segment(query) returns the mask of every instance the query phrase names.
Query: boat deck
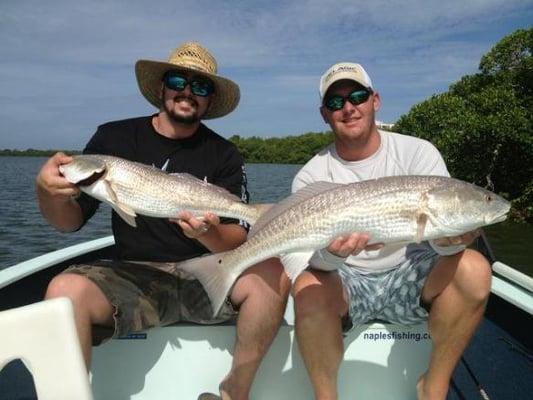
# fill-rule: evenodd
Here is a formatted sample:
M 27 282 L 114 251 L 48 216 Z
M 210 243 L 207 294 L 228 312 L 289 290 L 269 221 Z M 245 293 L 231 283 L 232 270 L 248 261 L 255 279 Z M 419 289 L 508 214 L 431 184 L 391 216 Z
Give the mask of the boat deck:
M 211 347 L 211 357 L 202 359 L 187 351 L 173 355 L 180 358 L 164 376 L 156 376 L 151 369 L 156 362 L 165 364 L 173 354 L 166 346 L 186 347 L 183 341 L 188 342 L 205 340 L 197 337 L 199 327 L 180 326 L 182 337 L 168 344 L 166 334 L 156 334 L 154 339 L 161 342 L 148 351 L 133 348 L 135 344 L 118 343 L 96 350 L 94 368 L 97 372 L 100 364 L 108 364 L 105 374 L 94 373 L 92 377 L 93 390 L 95 399 L 108 400 L 111 392 L 114 400 L 186 398 L 179 395 L 179 385 L 188 381 L 192 385 L 191 392 L 198 393 L 204 390 L 215 390 L 217 381 L 222 376 L 216 372 L 216 365 L 226 363 L 231 356 L 230 351 L 233 338 L 233 326 L 216 326 L 200 327 L 208 339 L 202 348 Z M 490 400 L 511 398 L 524 399 L 533 398 L 533 356 L 507 333 L 490 320 L 485 318 L 464 355 L 465 363 L 461 362 L 457 367 L 447 400 L 483 399 L 477 385 L 483 387 Z M 347 358 L 341 367 L 339 383 L 341 400 L 351 398 L 380 400 L 405 398 L 391 395 L 391 387 L 396 386 L 399 393 L 414 392 L 411 386 L 416 381 L 418 361 L 411 359 L 406 348 L 399 346 L 387 355 L 387 366 L 377 362 L 372 363 L 355 358 L 357 351 L 353 338 L 347 338 Z M 312 398 L 312 392 L 302 363 L 291 339 L 292 327 L 284 326 L 265 362 L 267 367 L 260 370 L 254 387 L 255 399 L 303 399 Z M 0 373 L 0 399 L 11 400 L 34 400 L 36 396 L 31 375 L 18 360 L 7 365 Z M 122 354 L 122 346 L 130 346 L 130 354 Z M 411 354 L 411 358 L 418 358 L 421 354 Z M 220 334 L 220 330 L 226 330 L 228 335 Z M 161 332 L 175 328 L 161 328 Z M 286 353 L 280 354 L 279 350 L 284 348 Z M 285 359 L 292 351 L 291 359 Z
M 126 340 L 115 340 L 94 349 L 92 384 L 95 400 L 153 400 L 174 398 L 193 399 L 202 391 L 216 391 L 218 382 L 228 369 L 235 336 L 235 327 L 230 325 L 204 326 L 185 324 L 179 324 L 168 327 L 155 329 Z M 530 297 L 524 310 L 492 293 L 487 309 L 486 316 L 455 371 L 448 399 L 533 399 L 533 322 Z M 340 399 L 383 399 L 398 400 L 415 398 L 414 385 L 421 372 L 426 368 L 431 341 L 414 339 L 416 335 L 425 333 L 425 326 L 406 328 L 380 324 L 373 324 L 353 331 L 345 339 L 345 358 L 339 374 Z M 289 311 L 273 345 L 259 371 L 252 393 L 251 399 L 306 399 L 314 397 L 294 339 L 292 315 Z M 24 278 L 11 281 L 0 290 L 0 311 L 42 300 L 48 280 L 69 264 L 107 255 L 110 249 L 103 248 L 87 253 L 82 250 L 76 258 L 65 257 L 64 261 L 51 261 L 50 266 L 36 270 L 29 266 Z M 32 376 L 20 361 L 15 360 L 0 371 L 0 400 L 25 400 L 36 399 Z M 368 332 L 385 334 L 393 332 L 411 335 L 409 340 L 372 339 L 367 336 Z M 479 386 L 485 390 L 487 397 L 481 396 Z

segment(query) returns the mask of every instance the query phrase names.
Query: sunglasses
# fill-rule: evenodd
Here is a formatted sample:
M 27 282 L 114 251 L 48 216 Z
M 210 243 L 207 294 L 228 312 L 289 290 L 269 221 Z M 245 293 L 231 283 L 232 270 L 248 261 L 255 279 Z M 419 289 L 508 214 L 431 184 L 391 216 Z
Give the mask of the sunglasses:
M 163 82 L 166 87 L 172 90 L 178 91 L 182 91 L 189 85 L 193 94 L 197 96 L 204 97 L 208 96 L 214 92 L 214 84 L 210 80 L 202 78 L 196 77 L 189 79 L 178 72 L 169 71 L 165 74 L 163 78 Z
M 328 98 L 324 101 L 324 106 L 330 111 L 336 111 L 342 109 L 348 100 L 353 106 L 358 105 L 363 103 L 367 101 L 371 93 L 371 91 L 367 89 L 356 89 L 346 96 L 335 95 Z

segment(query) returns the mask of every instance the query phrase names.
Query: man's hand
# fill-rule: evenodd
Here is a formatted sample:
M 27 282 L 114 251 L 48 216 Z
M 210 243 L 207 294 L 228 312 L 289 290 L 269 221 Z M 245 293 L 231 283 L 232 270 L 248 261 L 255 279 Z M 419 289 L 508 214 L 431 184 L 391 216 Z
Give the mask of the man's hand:
M 211 227 L 219 225 L 220 221 L 219 217 L 214 214 L 209 212 L 204 214 L 204 216 L 200 218 L 195 217 L 188 211 L 183 211 L 178 214 L 177 219 L 170 219 L 170 221 L 178 224 L 182 229 L 185 235 L 186 236 L 192 239 L 197 239 L 205 234 L 209 231 Z
M 39 198 L 43 196 L 53 198 L 59 201 L 63 200 L 65 202 L 69 201 L 71 197 L 79 194 L 80 190 L 60 174 L 59 169 L 60 165 L 69 163 L 73 160 L 71 156 L 66 155 L 59 151 L 45 162 L 36 178 L 36 187 Z
M 72 184 L 60 174 L 59 169 L 59 165 L 70 163 L 73 159 L 63 153 L 59 152 L 47 160 L 39 172 L 36 178 L 36 189 L 39 206 L 42 214 L 51 225 L 62 232 L 67 232 L 79 229 L 83 222 L 83 218 L 81 209 L 78 203 L 73 200 L 73 196 L 77 196 L 80 192 L 79 188 Z
M 330 244 L 327 248 L 329 252 L 337 256 L 346 258 L 350 255 L 355 255 L 359 254 L 362 250 L 377 250 L 383 247 L 385 245 L 383 243 L 379 243 L 368 245 L 369 238 L 368 234 L 362 233 L 353 233 L 348 236 L 342 236 L 338 237 L 334 240 Z
M 436 245 L 440 246 L 444 246 L 462 245 L 469 246 L 473 243 L 476 238 L 480 236 L 481 232 L 479 229 L 473 231 L 467 232 L 459 236 L 449 237 L 440 238 L 433 241 Z

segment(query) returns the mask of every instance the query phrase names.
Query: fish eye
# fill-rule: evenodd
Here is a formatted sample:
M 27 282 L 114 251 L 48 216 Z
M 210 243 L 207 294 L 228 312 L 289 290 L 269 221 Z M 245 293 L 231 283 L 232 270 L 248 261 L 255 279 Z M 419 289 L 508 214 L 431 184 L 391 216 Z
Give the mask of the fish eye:
M 493 199 L 491 195 L 486 195 L 485 198 L 487 202 L 491 202 Z

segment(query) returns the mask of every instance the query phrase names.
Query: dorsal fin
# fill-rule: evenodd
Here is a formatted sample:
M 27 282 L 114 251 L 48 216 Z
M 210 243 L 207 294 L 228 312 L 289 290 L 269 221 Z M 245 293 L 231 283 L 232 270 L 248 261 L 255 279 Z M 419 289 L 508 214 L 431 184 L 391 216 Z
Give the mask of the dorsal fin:
M 261 229 L 272 220 L 282 214 L 287 210 L 294 206 L 311 198 L 321 193 L 332 190 L 345 185 L 323 181 L 319 181 L 306 186 L 295 193 L 287 197 L 278 203 L 276 204 L 260 217 L 252 227 L 248 235 L 249 238 Z

